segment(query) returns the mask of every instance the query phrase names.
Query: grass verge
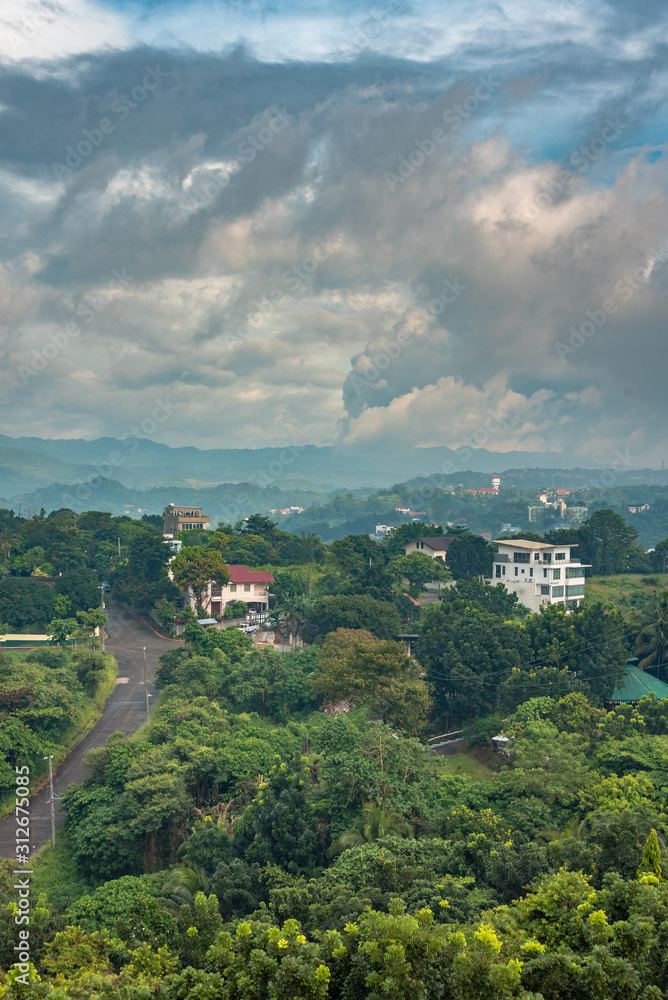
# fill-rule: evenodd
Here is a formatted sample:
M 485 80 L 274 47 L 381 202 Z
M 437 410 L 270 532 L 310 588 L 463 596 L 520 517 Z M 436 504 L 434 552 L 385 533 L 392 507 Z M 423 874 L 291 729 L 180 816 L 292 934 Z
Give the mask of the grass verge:
M 104 656 L 106 669 L 102 677 L 98 680 L 95 697 L 87 701 L 70 727 L 63 733 L 59 746 L 54 752 L 53 766 L 54 772 L 67 755 L 85 738 L 100 718 L 107 700 L 115 686 L 115 681 L 118 671 L 116 660 L 108 654 L 98 654 Z M 40 761 L 38 766 L 31 767 L 31 788 L 33 794 L 42 786 L 48 772 L 48 762 Z M 15 789 L 4 790 L 0 798 L 0 818 L 6 817 L 15 807 Z M 26 651 L 19 651 L 19 662 L 25 659 Z
M 48 905 L 58 911 L 65 909 L 76 900 L 90 891 L 90 886 L 78 876 L 74 860 L 69 851 L 66 832 L 61 825 L 57 832 L 55 848 L 49 844 L 41 849 L 35 856 L 34 873 L 31 880 L 33 897 L 36 902 L 41 894 L 46 894 Z

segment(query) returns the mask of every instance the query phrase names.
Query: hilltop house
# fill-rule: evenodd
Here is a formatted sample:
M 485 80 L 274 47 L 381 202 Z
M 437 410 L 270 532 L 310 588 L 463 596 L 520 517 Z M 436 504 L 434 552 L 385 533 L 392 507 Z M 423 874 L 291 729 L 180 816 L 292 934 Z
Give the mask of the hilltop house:
M 173 536 L 184 530 L 195 530 L 208 529 L 210 525 L 210 516 L 202 514 L 202 507 L 180 507 L 170 503 L 163 512 L 163 531 L 165 535 Z
M 521 539 L 498 539 L 495 543 L 499 548 L 494 557 L 492 576 L 487 582 L 494 584 L 501 582 L 507 590 L 517 593 L 519 602 L 536 614 L 542 605 L 559 604 L 577 608 L 583 599 L 585 586 L 584 571 L 588 567 L 581 563 L 573 551 L 578 546 L 573 544 L 555 545 Z
M 420 537 L 415 539 L 403 546 L 404 554 L 409 555 L 415 552 L 419 552 L 429 556 L 435 559 L 439 559 L 445 563 L 447 554 L 447 548 L 453 536 L 436 536 L 434 537 Z

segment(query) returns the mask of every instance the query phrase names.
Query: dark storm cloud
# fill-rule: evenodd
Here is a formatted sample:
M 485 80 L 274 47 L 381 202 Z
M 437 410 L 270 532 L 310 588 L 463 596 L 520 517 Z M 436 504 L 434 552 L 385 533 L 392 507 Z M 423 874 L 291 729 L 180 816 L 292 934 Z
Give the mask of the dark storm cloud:
M 124 51 L 90 52 L 50 66 L 14 65 L 0 77 L 0 184 L 5 193 L 4 300 L 14 303 L 6 334 L 5 399 L 19 399 L 27 429 L 40 434 L 56 419 L 58 432 L 117 433 L 161 391 L 173 393 L 176 417 L 164 431 L 172 442 L 217 441 L 218 427 L 234 425 L 236 444 L 262 444 L 268 427 L 319 443 L 343 440 L 356 447 L 457 443 L 473 432 L 489 409 L 499 415 L 499 428 L 488 448 L 562 449 L 565 455 L 605 457 L 626 434 L 649 459 L 665 412 L 659 364 L 647 374 L 647 359 L 663 349 L 664 267 L 647 263 L 664 238 L 663 157 L 646 158 L 648 132 L 658 154 L 664 139 L 658 124 L 665 98 L 663 41 L 640 30 L 663 15 L 657 5 L 639 22 L 601 4 L 574 6 L 584 30 L 569 34 L 567 19 L 531 26 L 495 9 L 494 31 L 485 22 L 448 52 L 423 61 L 364 51 L 351 61 L 260 61 L 239 45 L 220 54 L 143 46 Z M 615 312 L 571 354 L 557 351 L 611 294 L 618 300 Z M 646 267 L 649 275 L 627 300 L 613 289 L 628 270 Z M 69 321 L 81 326 L 77 334 L 59 334 Z M 602 47 L 587 26 L 604 34 Z

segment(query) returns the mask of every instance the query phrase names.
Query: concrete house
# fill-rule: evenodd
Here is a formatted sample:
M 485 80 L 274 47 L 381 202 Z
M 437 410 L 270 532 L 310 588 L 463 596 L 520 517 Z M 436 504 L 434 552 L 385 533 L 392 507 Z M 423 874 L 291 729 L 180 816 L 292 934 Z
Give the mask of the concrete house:
M 453 536 L 436 536 L 432 537 L 420 537 L 415 539 L 403 546 L 406 556 L 418 551 L 435 559 L 439 559 L 445 563 L 447 554 L 447 548 Z
M 268 586 L 275 581 L 273 576 L 269 571 L 249 570 L 245 565 L 227 565 L 230 578 L 228 583 L 222 586 L 213 582 L 209 583 L 208 595 L 209 599 L 208 609 L 211 615 L 215 616 L 222 613 L 227 603 L 232 600 L 240 600 L 246 602 L 248 611 L 265 611 L 268 607 L 269 599 Z M 189 600 L 194 609 L 194 598 L 189 593 Z
M 510 591 L 517 593 L 519 602 L 535 613 L 548 604 L 560 604 L 577 608 L 584 598 L 585 582 L 584 570 L 589 567 L 580 562 L 574 551 L 578 545 L 570 544 L 556 545 L 521 539 L 499 539 L 494 543 L 499 547 L 493 561 L 492 578 L 486 581 L 494 585 L 500 582 Z
M 170 503 L 163 512 L 163 534 L 173 536 L 184 530 L 195 530 L 208 529 L 210 525 L 210 516 L 203 515 L 201 507 L 178 506 Z

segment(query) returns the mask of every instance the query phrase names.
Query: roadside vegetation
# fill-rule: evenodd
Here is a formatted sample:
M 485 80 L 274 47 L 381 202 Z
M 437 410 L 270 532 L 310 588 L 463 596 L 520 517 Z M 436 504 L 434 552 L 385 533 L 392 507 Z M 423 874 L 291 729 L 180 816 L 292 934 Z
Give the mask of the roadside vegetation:
M 0 867 L 0 979 L 6 997 L 43 996 L 55 1000 L 248 1000 L 259 997 L 443 1000 L 658 1000 L 668 992 L 664 933 L 668 920 L 666 773 L 668 769 L 668 699 L 644 698 L 637 706 L 609 704 L 632 656 L 654 676 L 666 680 L 668 600 L 662 589 L 645 585 L 652 598 L 629 609 L 588 600 L 580 610 L 555 606 L 530 615 L 503 586 L 478 582 L 480 561 L 492 558 L 487 544 L 461 531 L 454 583 L 429 605 L 419 608 L 403 588 L 420 588 L 421 565 L 403 563 L 402 539 L 415 525 L 382 544 L 358 534 L 324 546 L 317 540 L 287 538 L 270 520 L 259 518 L 185 540 L 180 565 L 204 559 L 275 567 L 274 618 L 306 643 L 288 653 L 257 645 L 237 628 L 206 629 L 188 615 L 183 642 L 163 655 L 157 680 L 160 696 L 149 723 L 132 737 L 117 733 L 87 755 L 89 777 L 65 795 L 66 824 L 36 862 L 31 995 L 10 980 L 16 934 L 9 863 Z M 65 730 L 65 713 L 99 696 L 103 677 L 90 672 L 98 653 L 46 650 L 0 660 L 7 694 L 6 722 L 24 735 L 23 753 L 36 757 Z M 597 520 L 600 551 L 610 566 L 634 539 L 608 516 Z M 155 554 L 153 604 L 174 600 L 164 582 L 166 560 L 148 532 L 140 544 Z M 452 757 L 430 750 L 429 737 L 461 731 L 468 747 Z M 129 561 L 112 577 L 129 597 L 143 585 Z M 412 658 L 396 637 L 406 630 L 417 637 Z M 492 737 L 506 736 L 504 753 L 492 750 Z M 166 624 L 176 608 L 162 605 Z M 7 747 L 8 776 L 15 761 Z

